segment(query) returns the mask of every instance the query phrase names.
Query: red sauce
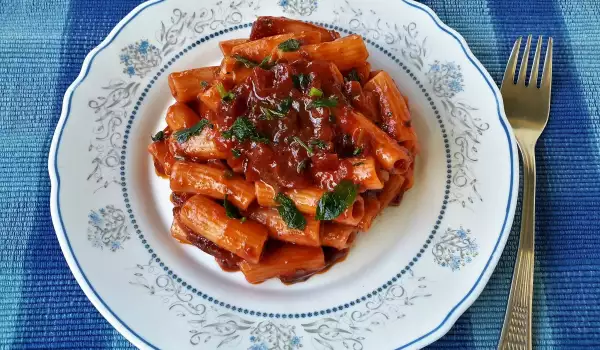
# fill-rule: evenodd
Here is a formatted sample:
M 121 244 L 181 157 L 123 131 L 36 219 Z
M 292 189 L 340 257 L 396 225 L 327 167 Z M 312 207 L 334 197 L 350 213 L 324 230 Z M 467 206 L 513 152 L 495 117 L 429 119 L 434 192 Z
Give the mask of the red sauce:
M 220 103 L 217 113 L 210 116 L 211 120 L 221 133 L 231 128 L 236 119 L 241 116 L 248 118 L 261 136 L 267 138 L 269 142 L 265 143 L 248 140 L 240 142 L 219 137 L 218 145 L 229 152 L 234 149 L 242 154 L 238 159 L 232 153 L 227 163 L 234 168 L 240 166 L 249 181 L 263 180 L 276 188 L 299 188 L 315 186 L 330 190 L 343 179 L 350 176 L 351 164 L 343 158 L 351 157 L 357 148 L 362 148 L 362 155 L 369 154 L 368 140 L 359 133 L 355 135 L 346 135 L 339 126 L 340 122 L 347 119 L 345 110 L 351 105 L 344 91 L 344 82 L 339 74 L 334 73 L 329 62 L 321 61 L 308 62 L 300 60 L 292 63 L 279 63 L 269 70 L 256 67 L 244 82 L 234 87 L 224 84 L 226 89 L 234 93 L 236 97 L 231 101 Z M 264 107 L 277 111 L 286 99 L 291 99 L 292 103 L 291 107 L 284 117 L 274 116 L 265 116 Z M 337 98 L 337 106 L 330 108 L 325 107 L 313 108 L 308 106 L 317 99 Z M 294 85 L 294 76 L 307 75 L 309 83 L 303 86 Z M 311 87 L 318 89 L 324 94 L 320 97 L 310 96 Z M 312 149 L 308 152 L 295 138 L 299 139 Z
M 214 257 L 217 262 L 224 271 L 230 272 L 234 272 L 239 271 L 239 266 L 238 266 L 242 259 L 236 255 L 230 252 L 219 247 L 211 241 L 200 235 L 195 234 L 195 233 L 188 229 L 187 238 L 192 244 L 200 249 L 206 253 Z
M 190 229 L 180 224 L 185 231 L 185 235 L 189 243 L 197 247 L 206 253 L 214 257 L 216 261 L 224 271 L 231 272 L 239 271 L 239 263 L 242 259 L 236 255 L 218 246 L 213 242 L 202 236 L 197 234 Z M 175 218 L 178 214 L 181 206 L 190 198 L 195 194 L 185 193 L 173 192 L 171 195 L 171 201 L 174 205 L 173 214 Z

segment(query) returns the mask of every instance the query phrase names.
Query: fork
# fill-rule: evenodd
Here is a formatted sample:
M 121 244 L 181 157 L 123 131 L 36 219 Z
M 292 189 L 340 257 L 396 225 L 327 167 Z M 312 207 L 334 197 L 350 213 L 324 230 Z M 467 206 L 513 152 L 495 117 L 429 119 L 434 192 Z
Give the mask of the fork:
M 532 36 L 529 34 L 522 59 L 516 85 L 514 80 L 522 38 L 518 38 L 513 47 L 505 72 L 501 88 L 506 114 L 513 130 L 522 155 L 524 182 L 520 239 L 508 303 L 498 349 L 532 349 L 532 306 L 534 262 L 535 208 L 536 179 L 535 146 L 538 139 L 545 127 L 549 118 L 552 78 L 552 51 L 553 39 L 549 37 L 540 85 L 538 88 L 538 75 L 540 59 L 542 48 L 542 37 L 538 37 L 530 78 L 526 85 L 526 77 Z

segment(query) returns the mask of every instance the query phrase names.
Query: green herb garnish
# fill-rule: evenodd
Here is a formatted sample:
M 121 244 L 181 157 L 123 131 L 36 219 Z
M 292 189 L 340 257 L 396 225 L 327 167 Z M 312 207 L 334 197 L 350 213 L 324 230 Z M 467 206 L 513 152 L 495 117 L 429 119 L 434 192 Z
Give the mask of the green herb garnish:
M 308 164 L 310 161 L 310 159 L 305 159 L 298 163 L 297 168 L 297 173 L 301 173 L 304 172 L 304 171 L 308 165 Z
M 231 151 L 234 158 L 236 159 L 240 157 L 241 155 L 241 151 L 237 149 L 232 149 Z
M 180 130 L 174 133 L 174 137 L 175 137 L 178 143 L 182 143 L 186 142 L 189 138 L 195 135 L 198 135 L 204 128 L 210 124 L 209 120 L 203 119 L 202 119 L 192 127 Z
M 233 55 L 232 57 L 238 62 L 242 64 L 247 68 L 251 68 L 255 67 L 259 65 L 259 63 L 244 57 L 240 55 Z
M 255 127 L 250 120 L 244 117 L 238 117 L 230 129 L 222 133 L 222 136 L 227 139 L 236 138 L 238 142 L 243 142 L 249 139 L 256 142 L 267 143 L 267 144 L 271 141 L 265 137 L 261 135 L 257 132 Z
M 323 92 L 320 89 L 313 87 L 312 86 L 309 92 L 309 96 L 312 97 L 321 97 L 323 96 Z
M 358 186 L 348 180 L 342 180 L 334 189 L 332 192 L 327 192 L 322 196 L 317 205 L 316 216 L 314 217 L 318 220 L 332 220 L 336 218 L 352 205 L 356 199 Z
M 334 96 L 335 97 L 323 98 L 313 101 L 307 105 L 306 109 L 316 108 L 321 107 L 336 107 L 337 105 L 337 98 Z
M 268 62 L 271 60 L 271 56 L 269 55 L 264 58 L 258 66 L 259 67 L 263 69 L 269 70 L 268 69 L 272 68 L 273 65 Z
M 278 49 L 284 52 L 291 52 L 296 51 L 300 48 L 301 42 L 296 39 L 288 39 L 278 45 Z
M 201 81 L 200 84 L 202 88 L 207 88 L 209 85 L 210 84 L 206 81 Z
M 298 90 L 306 89 L 308 86 L 311 80 L 309 75 L 302 74 L 294 75 L 293 74 L 292 78 L 294 85 Z
M 299 138 L 297 136 L 293 136 L 293 140 L 306 150 L 306 151 L 309 156 L 313 156 L 314 154 L 312 148 L 305 143 Z
M 322 140 L 318 139 L 313 139 L 312 141 L 311 139 L 310 145 L 315 146 L 320 149 L 324 149 L 328 148 L 328 143 Z
M 245 218 L 244 218 L 239 211 L 240 210 L 236 207 L 227 199 L 228 195 L 226 194 L 225 193 L 223 204 L 226 214 L 227 217 L 233 219 L 241 219 L 243 223 Z
M 285 117 L 286 115 L 289 111 L 292 105 L 292 100 L 290 97 L 286 97 L 278 106 L 277 109 L 272 109 L 267 107 L 261 106 L 260 108 L 266 120 L 273 120 L 275 116 L 280 117 Z
M 229 91 L 225 90 L 225 89 L 222 83 L 219 83 L 215 85 L 215 86 L 222 100 L 226 102 L 232 101 L 235 97 L 235 94 Z
M 162 131 L 157 132 L 154 136 L 151 136 L 152 141 L 155 142 L 161 141 L 164 140 L 164 139 L 166 135 L 165 135 L 164 131 L 160 130 Z
M 358 147 L 354 149 L 353 154 L 355 156 L 356 156 L 360 155 L 363 151 L 363 147 Z
M 289 197 L 284 194 L 280 192 L 275 197 L 275 201 L 280 205 L 276 207 L 279 213 L 279 214 L 283 220 L 289 228 L 303 230 L 306 226 L 306 220 L 304 217 L 296 207 L 293 201 Z
M 346 80 L 349 81 L 356 81 L 360 82 L 360 77 L 356 69 L 352 69 L 348 74 L 346 77 Z

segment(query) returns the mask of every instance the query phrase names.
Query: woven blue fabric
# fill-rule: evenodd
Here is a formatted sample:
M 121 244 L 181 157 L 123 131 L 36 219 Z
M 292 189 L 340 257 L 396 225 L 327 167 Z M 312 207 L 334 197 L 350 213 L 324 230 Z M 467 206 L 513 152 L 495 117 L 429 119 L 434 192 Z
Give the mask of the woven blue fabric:
M 49 216 L 49 181 L 46 164 L 50 141 L 59 116 L 64 92 L 77 75 L 85 55 L 105 37 L 118 21 L 140 2 L 127 0 L 117 2 L 58 0 L 44 2 L 0 0 L 0 152 L 0 273 L 0 348 L 131 348 L 130 344 L 107 323 L 86 298 L 72 276 L 59 248 Z M 600 348 L 600 101 L 600 60 L 597 49 L 600 45 L 600 4 L 595 1 L 543 0 L 466 0 L 462 1 L 424 0 L 443 21 L 460 32 L 495 80 L 499 82 L 514 39 L 527 33 L 551 35 L 555 38 L 553 102 L 550 122 L 538 146 L 538 192 L 534 319 L 534 341 L 537 348 Z M 458 321 L 451 331 L 430 348 L 489 349 L 496 346 L 502 324 L 518 242 L 519 215 L 517 215 L 506 249 L 488 285 L 478 300 Z

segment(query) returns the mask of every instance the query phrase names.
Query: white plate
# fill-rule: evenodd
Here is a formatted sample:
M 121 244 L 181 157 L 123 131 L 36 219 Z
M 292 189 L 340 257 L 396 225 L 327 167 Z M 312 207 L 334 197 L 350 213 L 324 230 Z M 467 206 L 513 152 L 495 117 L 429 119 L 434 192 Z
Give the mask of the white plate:
M 54 225 L 64 254 L 79 284 L 97 309 L 118 330 L 138 347 L 262 349 L 382 349 L 423 347 L 441 337 L 482 291 L 502 252 L 514 214 L 518 183 L 518 161 L 515 143 L 506 120 L 499 91 L 458 34 L 443 24 L 429 8 L 411 1 L 307 0 L 249 0 L 205 1 L 168 0 L 146 2 L 127 15 L 98 47 L 88 55 L 78 78 L 67 91 L 49 157 L 49 169 L 52 181 L 51 207 Z M 276 279 L 256 286 L 246 283 L 241 273 L 223 273 L 211 258 L 194 248 L 177 243 L 168 235 L 171 216 L 167 182 L 154 176 L 151 160 L 146 150 L 150 135 L 161 127 L 165 109 L 172 103 L 166 77 L 169 72 L 214 64 L 220 59 L 219 40 L 248 36 L 252 20 L 258 15 L 283 15 L 323 24 L 346 35 L 351 31 L 365 36 L 373 67 L 388 70 L 411 103 L 413 119 L 423 149 L 416 166 L 416 186 L 406 194 L 400 207 L 387 209 L 368 233 L 360 236 L 346 261 L 306 282 L 286 287 Z

